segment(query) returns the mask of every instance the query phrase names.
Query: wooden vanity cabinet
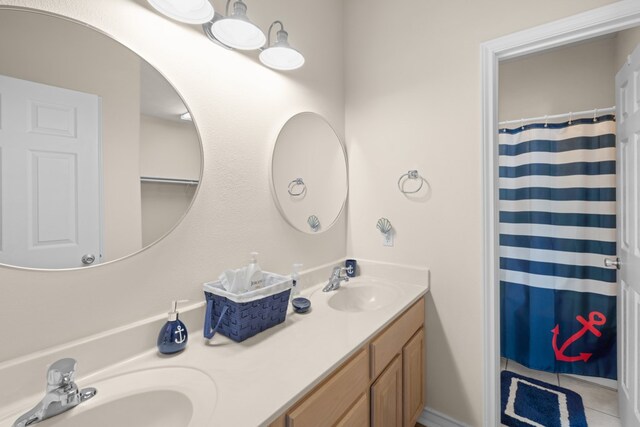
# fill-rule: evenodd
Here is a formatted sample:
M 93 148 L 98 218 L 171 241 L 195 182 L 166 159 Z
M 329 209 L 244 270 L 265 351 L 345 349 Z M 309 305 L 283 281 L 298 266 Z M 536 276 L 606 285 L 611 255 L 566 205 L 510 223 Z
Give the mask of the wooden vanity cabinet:
M 268 427 L 327 427 L 331 426 L 348 427 L 414 427 L 424 407 L 424 331 L 425 305 L 423 297 L 407 310 L 389 326 L 365 345 L 350 359 L 332 373 L 330 377 L 314 389 Z

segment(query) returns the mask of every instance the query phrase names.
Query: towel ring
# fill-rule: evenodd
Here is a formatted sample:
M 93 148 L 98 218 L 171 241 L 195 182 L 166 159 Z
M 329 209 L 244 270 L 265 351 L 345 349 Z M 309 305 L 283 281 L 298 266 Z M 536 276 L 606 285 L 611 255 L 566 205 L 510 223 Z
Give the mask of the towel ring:
M 414 194 L 418 192 L 422 189 L 425 180 L 421 177 L 417 170 L 411 170 L 406 173 L 400 176 L 397 184 L 400 191 L 404 194 Z M 420 184 L 418 188 L 412 191 L 408 191 L 404 189 L 405 183 L 410 180 L 416 180 L 416 179 L 420 180 Z
M 295 197 L 303 195 L 306 191 L 306 184 L 304 183 L 302 178 L 296 178 L 289 183 L 288 188 L 288 192 L 290 195 Z

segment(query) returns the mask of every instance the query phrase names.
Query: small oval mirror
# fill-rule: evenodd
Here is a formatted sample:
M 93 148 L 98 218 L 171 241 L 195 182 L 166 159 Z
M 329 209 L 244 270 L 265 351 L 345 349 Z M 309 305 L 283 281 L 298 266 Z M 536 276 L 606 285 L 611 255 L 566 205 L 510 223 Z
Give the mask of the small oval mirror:
M 279 134 L 274 147 L 272 161 L 272 189 L 275 201 L 284 219 L 297 230 L 311 234 L 327 231 L 339 217 L 345 205 L 348 189 L 347 162 L 346 153 L 343 145 L 333 129 L 323 117 L 315 113 L 305 112 L 294 116 L 285 123 Z

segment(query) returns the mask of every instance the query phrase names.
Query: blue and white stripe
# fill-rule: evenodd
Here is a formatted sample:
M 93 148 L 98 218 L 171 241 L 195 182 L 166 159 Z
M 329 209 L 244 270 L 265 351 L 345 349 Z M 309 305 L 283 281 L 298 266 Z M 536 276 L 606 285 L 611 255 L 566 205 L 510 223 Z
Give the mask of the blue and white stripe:
M 592 119 L 575 120 L 571 125 L 567 123 L 550 125 L 536 124 L 514 129 L 501 130 L 499 137 L 499 213 L 501 281 L 540 288 L 594 293 L 609 296 L 616 295 L 616 271 L 603 268 L 602 258 L 616 254 L 616 201 L 615 178 L 616 163 L 615 140 L 615 122 L 613 116 L 601 116 L 595 124 Z
M 595 122 L 591 119 L 576 120 L 571 124 L 532 124 L 522 128 L 501 130 L 499 137 L 499 206 L 501 355 L 533 369 L 616 379 L 616 270 L 604 268 L 603 259 L 616 255 L 616 179 L 615 124 L 613 116 L 602 116 Z M 558 350 L 558 343 L 564 343 L 582 326 L 576 317 L 588 318 L 595 311 L 608 319 L 599 329 L 601 335 L 586 333 L 564 350 Z M 591 354 L 588 362 L 564 357 L 582 354 Z

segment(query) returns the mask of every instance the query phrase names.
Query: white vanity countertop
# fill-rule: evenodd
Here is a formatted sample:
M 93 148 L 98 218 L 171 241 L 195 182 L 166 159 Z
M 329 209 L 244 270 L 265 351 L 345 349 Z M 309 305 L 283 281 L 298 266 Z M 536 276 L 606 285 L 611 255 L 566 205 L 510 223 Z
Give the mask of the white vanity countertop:
M 363 282 L 381 282 L 395 288 L 398 292 L 392 303 L 375 311 L 349 312 L 332 309 L 327 302 L 333 293 L 322 293 L 323 283 L 304 290 L 301 294 L 311 299 L 312 309 L 308 314 L 298 314 L 289 309 L 285 322 L 240 343 L 234 342 L 219 334 L 209 341 L 203 339 L 202 330 L 190 330 L 189 343 L 185 351 L 173 356 L 161 356 L 155 351 L 149 351 L 126 361 L 79 379 L 78 387 L 87 387 L 104 378 L 123 373 L 145 369 L 167 367 L 185 367 L 197 369 L 211 378 L 215 384 L 218 396 L 212 396 L 211 405 L 215 405 L 210 425 L 229 426 L 255 426 L 268 424 L 325 378 L 371 338 L 402 313 L 408 307 L 429 291 L 428 270 L 423 270 L 417 275 L 400 272 L 390 279 L 378 278 L 387 275 L 388 266 L 380 269 L 373 268 L 368 271 L 382 274 L 360 276 L 343 285 L 339 292 Z M 10 408 L 0 404 L 0 418 L 25 408 L 17 403 Z M 403 283 L 407 279 L 417 279 Z

